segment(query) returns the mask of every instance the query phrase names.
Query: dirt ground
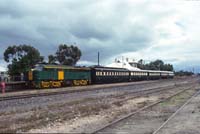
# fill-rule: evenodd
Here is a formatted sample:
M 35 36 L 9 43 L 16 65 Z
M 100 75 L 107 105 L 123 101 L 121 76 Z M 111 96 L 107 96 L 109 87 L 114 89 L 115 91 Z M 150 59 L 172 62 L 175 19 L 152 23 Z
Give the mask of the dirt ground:
M 107 129 L 102 132 L 107 133 L 125 133 L 144 134 L 151 134 L 165 122 L 176 110 L 196 92 L 196 90 L 189 90 L 185 92 L 165 102 L 161 103 L 158 105 L 156 105 L 150 109 L 145 110 L 131 117 L 124 121 L 118 123 L 112 127 Z M 174 133 L 167 132 L 164 134 L 172 134 Z
M 178 113 L 175 117 L 170 120 L 159 132 L 158 130 L 158 134 L 200 134 L 200 94 L 197 96 L 179 112 Z

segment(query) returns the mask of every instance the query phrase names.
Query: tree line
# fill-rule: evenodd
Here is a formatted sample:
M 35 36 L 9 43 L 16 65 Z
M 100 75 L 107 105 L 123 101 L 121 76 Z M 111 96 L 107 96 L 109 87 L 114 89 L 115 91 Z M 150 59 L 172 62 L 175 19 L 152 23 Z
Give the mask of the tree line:
M 154 70 L 169 71 L 174 71 L 173 65 L 171 64 L 166 64 L 161 60 L 159 60 L 159 59 L 146 64 L 144 63 L 144 59 L 143 61 L 142 59 L 138 61 L 138 68 L 145 70 Z
M 185 71 L 181 70 L 174 73 L 176 74 L 174 75 L 179 76 L 189 76 L 194 75 L 194 73 L 190 71 Z
M 30 45 L 18 45 L 8 46 L 8 47 L 4 52 L 4 60 L 8 63 L 8 73 L 11 75 L 18 75 L 31 69 L 35 64 L 40 63 L 56 64 L 65 65 L 75 66 L 78 60 L 81 58 L 82 54 L 80 49 L 76 46 L 72 45 L 60 44 L 54 54 L 52 54 L 48 55 L 48 62 L 44 61 L 45 57 L 40 54 L 39 50 Z M 158 70 L 169 71 L 173 71 L 173 65 L 169 64 L 164 64 L 163 60 L 158 60 L 151 62 L 147 64 L 144 64 L 144 62 L 142 59 L 138 61 L 138 68 L 146 70 Z
M 12 45 L 14 46 L 9 46 L 4 52 L 4 60 L 8 63 L 8 74 L 13 75 L 20 75 L 20 74 L 29 70 L 36 64 L 39 63 L 46 63 L 44 60 L 44 56 L 41 56 L 40 52 L 37 49 L 30 45 Z M 76 46 L 63 44 L 60 44 L 58 47 L 57 51 L 55 53 L 48 56 L 48 63 L 51 64 L 57 64 L 74 66 L 81 57 L 82 54 L 80 49 Z

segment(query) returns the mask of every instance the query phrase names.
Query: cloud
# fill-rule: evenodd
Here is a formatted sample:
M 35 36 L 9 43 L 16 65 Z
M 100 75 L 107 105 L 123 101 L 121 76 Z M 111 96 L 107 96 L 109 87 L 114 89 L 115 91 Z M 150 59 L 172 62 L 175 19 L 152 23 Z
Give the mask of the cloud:
M 178 0 L 174 1 L 170 0 L 166 0 L 162 1 L 156 0 L 152 2 L 144 0 L 96 0 L 98 1 L 88 0 L 81 1 L 75 0 L 4 0 L 0 0 L 0 53 L 3 53 L 7 46 L 15 44 L 29 44 L 34 46 L 39 49 L 42 55 L 46 56 L 55 52 L 59 44 L 63 43 L 70 44 L 76 44 L 81 49 L 83 54 L 80 63 L 95 63 L 97 60 L 97 52 L 100 51 L 101 63 L 105 64 L 112 61 L 115 57 L 123 55 L 129 56 L 139 60 L 140 59 L 152 60 L 158 58 L 180 66 L 184 62 L 190 60 L 194 63 L 199 62 L 197 49 L 199 41 L 199 34 L 200 30 L 199 26 L 200 20 L 198 15 L 200 2 L 184 1 Z

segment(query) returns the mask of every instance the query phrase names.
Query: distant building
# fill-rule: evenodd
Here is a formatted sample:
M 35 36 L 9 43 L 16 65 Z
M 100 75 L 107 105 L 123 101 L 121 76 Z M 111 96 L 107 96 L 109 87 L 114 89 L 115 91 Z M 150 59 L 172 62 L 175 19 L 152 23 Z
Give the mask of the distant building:
M 128 63 L 133 67 L 138 68 L 138 62 L 137 62 L 133 59 L 131 60 L 127 58 L 126 59 L 127 64 Z
M 122 59 L 114 59 L 116 60 L 112 63 L 108 65 L 106 65 L 106 67 L 110 67 L 121 68 L 126 68 L 126 69 L 134 71 L 135 70 L 141 70 L 138 68 L 138 64 L 137 61 L 136 63 L 134 59 L 130 60 L 129 60 L 127 57 L 125 61 L 122 57 Z
M 0 81 L 6 81 L 6 83 L 9 79 L 9 76 L 5 68 L 1 67 L 0 68 Z
M 7 83 L 8 79 L 8 75 L 7 72 L 3 71 L 0 71 L 0 81 L 6 81 Z

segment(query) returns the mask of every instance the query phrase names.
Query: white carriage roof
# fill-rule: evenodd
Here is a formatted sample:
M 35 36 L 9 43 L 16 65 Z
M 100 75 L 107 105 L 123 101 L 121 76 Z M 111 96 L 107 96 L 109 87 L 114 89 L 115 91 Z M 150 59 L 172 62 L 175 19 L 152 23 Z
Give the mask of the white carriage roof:
M 130 70 L 131 71 L 146 72 L 153 72 L 156 73 L 154 72 L 161 73 L 159 72 L 166 73 L 174 73 L 170 71 L 166 71 L 154 70 L 144 70 L 131 66 L 129 62 L 125 61 L 123 62 L 114 62 L 108 65 L 105 66 L 107 67 L 120 68 L 124 68 Z
M 115 62 L 113 63 L 112 63 L 108 65 L 105 66 L 107 67 L 120 68 L 124 68 L 129 70 L 132 71 L 138 71 L 142 69 L 140 69 L 132 66 L 127 62 L 122 62 L 124 63 L 120 62 Z

